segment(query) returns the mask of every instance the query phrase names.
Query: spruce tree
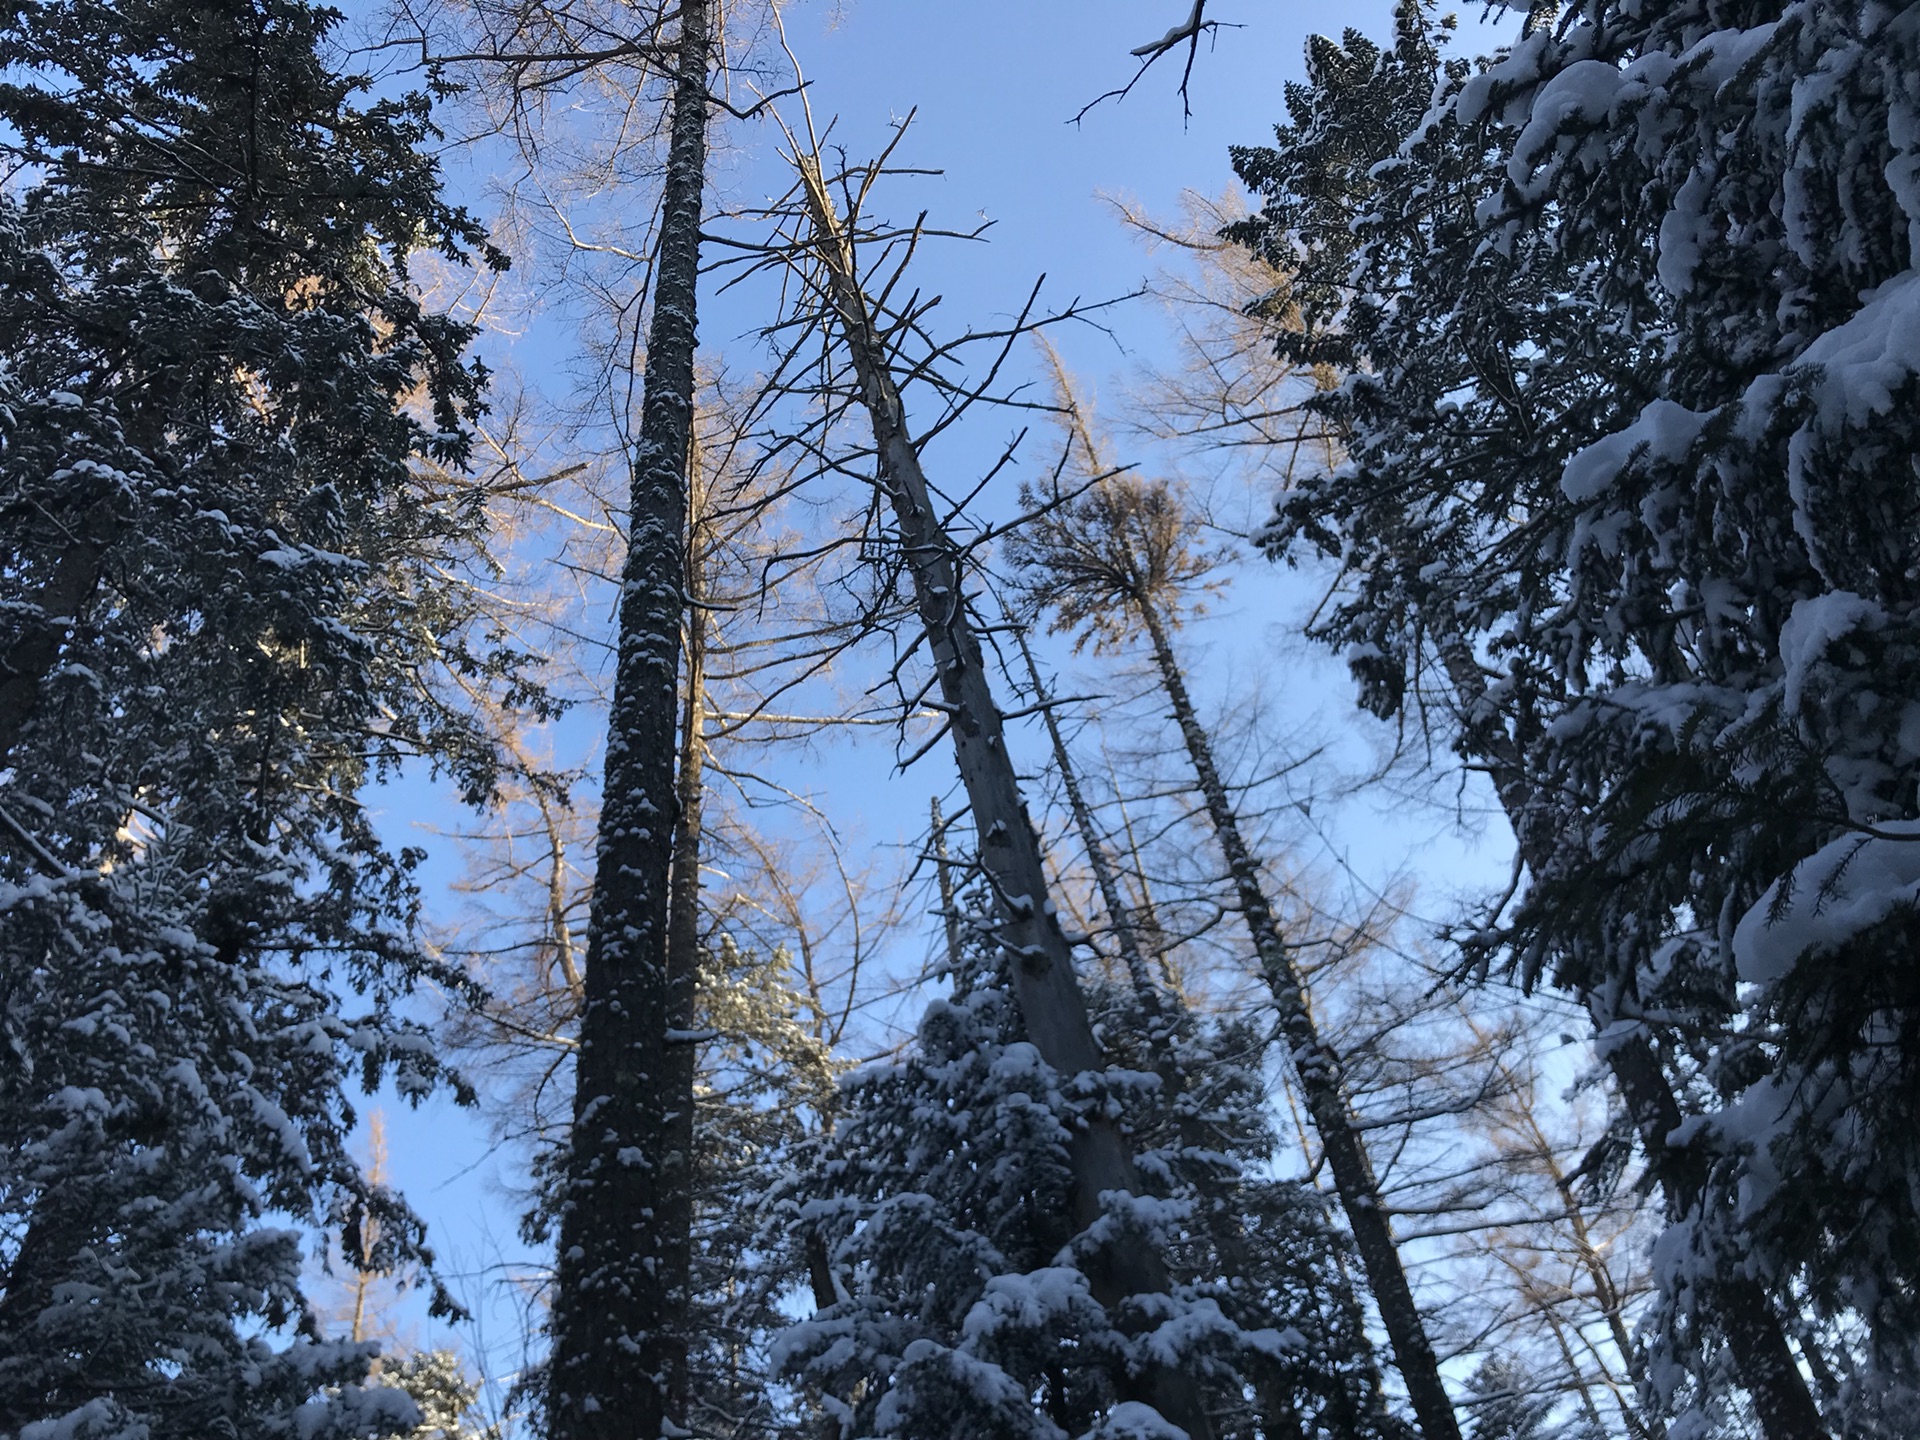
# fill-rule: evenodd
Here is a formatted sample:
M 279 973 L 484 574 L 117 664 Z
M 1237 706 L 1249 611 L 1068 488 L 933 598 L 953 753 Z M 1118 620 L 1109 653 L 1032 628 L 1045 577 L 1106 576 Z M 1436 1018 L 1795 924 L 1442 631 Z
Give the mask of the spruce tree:
M 672 898 L 677 828 L 687 831 L 681 853 L 698 858 L 697 815 L 682 828 L 683 797 L 676 783 L 683 625 L 688 588 L 689 456 L 693 424 L 699 276 L 714 19 L 708 0 L 679 0 L 667 145 L 637 441 L 633 454 L 597 852 L 563 1203 L 561 1207 L 546 1410 L 555 1440 L 612 1440 L 684 1433 L 690 1401 L 687 1366 L 692 1194 L 694 1055 L 689 1043 L 698 960 L 687 934 L 698 877 L 682 873 L 678 927 Z
M 1652 1327 L 1652 1384 L 1673 1406 L 1707 1413 L 1741 1387 L 1770 1438 L 1875 1431 L 1915 1383 L 1913 1142 L 1914 1006 L 1897 964 L 1914 908 L 1907 853 L 1916 760 L 1902 733 L 1914 547 L 1914 273 L 1920 139 L 1913 124 L 1920 29 L 1912 10 L 1858 3 L 1643 6 L 1592 1 L 1553 23 L 1545 8 L 1481 71 L 1412 54 L 1440 83 L 1386 127 L 1404 138 L 1344 181 L 1361 198 L 1344 222 L 1309 215 L 1337 86 L 1318 85 L 1271 149 L 1240 157 L 1268 204 L 1244 237 L 1280 252 L 1318 246 L 1330 299 L 1287 344 L 1335 347 L 1352 376 L 1326 403 L 1348 442 L 1349 464 L 1284 501 L 1272 544 L 1335 556 L 1351 585 L 1320 633 L 1352 654 L 1366 704 L 1386 714 L 1423 695 L 1452 710 L 1461 752 L 1494 776 L 1532 879 L 1500 939 L 1525 978 L 1549 977 L 1586 1001 L 1667 1196 L 1671 1224 L 1657 1251 L 1664 1301 Z M 1341 77 L 1350 95 L 1382 94 L 1391 61 Z M 1408 5 L 1402 50 L 1431 32 Z
M 417 250 L 494 258 L 474 221 L 442 200 L 425 97 L 372 101 L 327 59 L 337 13 L 293 0 L 102 4 L 19 4 L 0 20 L 0 147 L 16 171 L 0 210 L 0 1047 L 0 1432 L 61 1435 L 364 1434 L 414 1423 L 400 1391 L 364 1388 L 372 1346 L 325 1339 L 301 1289 L 301 1227 L 337 1227 L 356 1266 L 378 1270 L 425 1257 L 421 1222 L 351 1160 L 349 1076 L 418 1096 L 441 1077 L 430 1038 L 399 1007 L 427 963 L 413 939 L 415 856 L 383 845 L 360 797 L 367 783 L 426 753 L 471 795 L 487 787 L 491 754 L 461 712 L 440 700 L 446 666 L 483 685 L 500 667 L 468 648 L 468 618 L 443 578 L 473 558 L 482 515 L 447 475 L 463 463 L 483 375 L 462 359 L 470 329 L 423 306 L 407 275 Z
M 828 1434 L 908 1437 L 1160 1437 L 1175 1434 L 1150 1408 L 1125 1399 L 1132 1377 L 1151 1364 L 1176 1364 L 1193 1377 L 1216 1434 L 1236 1440 L 1333 1434 L 1371 1440 L 1405 1436 L 1386 1410 L 1358 1304 L 1345 1277 L 1353 1255 L 1310 1186 L 1256 1177 L 1274 1145 L 1257 1065 L 1262 1046 L 1244 1025 L 1209 1026 L 1184 1013 L 1172 1026 L 1129 985 L 1092 986 L 1091 1003 L 1116 1058 L 1101 1087 L 1058 1073 L 1026 1038 L 993 921 L 978 893 L 963 905 L 962 960 L 949 997 L 932 1002 L 907 1053 L 856 1071 L 844 1085 L 839 1124 L 772 1206 L 794 1248 L 816 1247 L 826 1260 L 825 1304 L 782 1336 L 775 1357 L 826 1413 Z M 1075 1234 L 1069 1140 L 1090 1112 L 1116 1117 L 1135 1138 L 1143 1189 L 1095 1235 Z M 1110 1244 L 1150 1244 L 1170 1258 L 1169 1293 L 1134 1296 L 1123 1313 L 1096 1300 L 1087 1270 Z

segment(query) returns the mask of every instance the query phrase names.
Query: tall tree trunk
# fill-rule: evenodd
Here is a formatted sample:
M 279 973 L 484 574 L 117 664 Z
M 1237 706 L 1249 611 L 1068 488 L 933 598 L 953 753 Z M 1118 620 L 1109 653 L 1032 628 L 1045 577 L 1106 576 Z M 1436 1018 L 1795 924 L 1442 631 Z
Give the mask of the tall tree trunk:
M 1827 1440 L 1828 1431 L 1797 1363 L 1771 1298 L 1757 1281 L 1735 1277 L 1716 1286 L 1718 1306 L 1737 1374 L 1750 1396 L 1767 1440 Z M 1707 1187 L 1706 1158 L 1692 1147 L 1674 1145 L 1669 1138 L 1684 1121 L 1681 1108 L 1656 1051 L 1643 1034 L 1609 1035 L 1615 1021 L 1591 995 L 1584 997 L 1597 1034 L 1596 1047 L 1613 1076 L 1637 1130 L 1652 1174 L 1661 1186 L 1669 1221 L 1680 1221 L 1693 1213 Z M 1537 873 L 1547 858 L 1546 847 L 1529 835 L 1525 822 L 1530 795 L 1517 748 L 1502 729 L 1475 726 L 1472 738 L 1509 820 L 1522 860 Z M 1462 718 L 1487 714 L 1486 683 L 1478 663 L 1461 640 L 1443 638 L 1438 649 Z
M 1162 613 L 1152 596 L 1136 593 L 1132 598 L 1150 640 L 1156 665 L 1187 749 L 1216 838 L 1223 852 L 1240 909 L 1274 1001 L 1296 1075 L 1319 1138 L 1424 1440 L 1460 1440 L 1461 1432 L 1382 1203 L 1379 1185 L 1347 1098 L 1338 1055 L 1320 1038 L 1289 948 L 1281 935 L 1227 791 L 1213 760 L 1211 743 L 1191 701 Z
M 895 379 L 856 273 L 851 245 L 839 223 L 816 159 L 802 154 L 799 164 L 818 255 L 827 273 L 830 296 L 874 433 L 879 479 L 896 517 L 955 752 L 979 842 L 979 861 L 994 894 L 998 941 L 1010 955 L 1012 985 L 1028 1038 L 1063 1077 L 1101 1069 L 1103 1064 L 1065 937 L 1048 896 L 1039 842 L 1024 806 L 982 655 L 964 600 L 958 550 L 935 512 Z M 1103 1216 L 1102 1194 L 1140 1189 L 1126 1138 L 1110 1121 L 1095 1113 L 1069 1142 L 1074 1223 L 1083 1229 Z M 1089 1282 L 1097 1299 L 1110 1307 L 1135 1294 L 1169 1292 L 1164 1262 L 1150 1246 L 1112 1246 L 1090 1266 Z M 1154 1364 L 1139 1395 L 1195 1440 L 1211 1440 L 1211 1424 L 1191 1376 Z
M 689 979 L 673 974 L 668 948 L 676 814 L 675 759 L 687 517 L 710 44 L 708 0 L 681 0 L 676 72 L 637 451 L 632 471 L 628 542 L 618 612 L 617 667 L 611 708 L 566 1192 L 561 1216 L 548 1407 L 552 1440 L 648 1440 L 687 1433 L 686 1323 L 691 1217 L 691 1053 L 672 1033 L 690 1028 Z
M 1042 713 L 1068 805 L 1088 856 L 1134 991 L 1145 1012 L 1163 1104 L 1177 1114 L 1176 1129 L 1183 1146 L 1195 1152 L 1214 1150 L 1215 1141 L 1200 1117 L 1177 1103 L 1186 1089 L 1186 1073 L 1171 1042 L 1177 1015 L 1185 1009 L 1181 998 L 1171 991 L 1163 997 L 1150 978 L 1129 907 L 1125 904 L 1111 860 L 1085 799 L 1055 714 L 1023 631 L 1017 638 L 1037 704 Z M 1251 1273 L 1252 1259 L 1241 1217 L 1217 1189 L 1199 1196 L 1198 1213 L 1213 1244 L 1220 1270 L 1230 1283 Z M 1265 1434 L 1273 1440 L 1305 1435 L 1303 1423 L 1286 1386 L 1265 1368 L 1253 1378 L 1254 1404 Z

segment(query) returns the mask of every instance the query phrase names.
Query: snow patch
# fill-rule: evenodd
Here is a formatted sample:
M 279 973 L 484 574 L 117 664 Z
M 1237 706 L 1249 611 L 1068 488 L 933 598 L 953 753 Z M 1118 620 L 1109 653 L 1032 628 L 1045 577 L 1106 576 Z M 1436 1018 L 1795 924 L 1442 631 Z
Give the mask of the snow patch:
M 1649 402 L 1632 424 L 1583 448 L 1569 459 L 1562 472 L 1561 487 L 1568 500 L 1582 505 L 1602 494 L 1629 463 L 1640 453 L 1655 461 L 1676 462 L 1683 459 L 1703 428 L 1706 417 L 1669 400 L 1660 399 Z
M 1850 319 L 1815 338 L 1799 356 L 1795 366 L 1819 366 L 1825 373 L 1815 393 L 1823 426 L 1833 427 L 1843 419 L 1856 427 L 1892 410 L 1895 391 L 1920 371 L 1920 271 L 1909 269 L 1865 294 L 1862 306 Z
M 1606 119 L 1625 78 L 1616 65 L 1598 60 L 1579 60 L 1565 67 L 1547 81 L 1534 98 L 1528 122 L 1515 142 L 1508 164 L 1509 179 L 1521 186 L 1554 146 L 1561 135 L 1575 124 L 1591 125 Z
M 1750 983 L 1768 984 L 1782 977 L 1810 952 L 1834 950 L 1900 909 L 1920 903 L 1920 820 L 1884 822 L 1872 836 L 1848 835 L 1826 845 L 1773 885 L 1742 918 L 1734 933 L 1733 950 L 1739 978 Z
M 1101 1422 L 1082 1436 L 1079 1440 L 1188 1440 L 1188 1431 L 1163 1418 L 1157 1410 L 1142 1402 L 1126 1401 L 1114 1406 Z
M 1779 635 L 1780 658 L 1785 671 L 1784 700 L 1789 711 L 1797 712 L 1801 707 L 1810 671 L 1821 661 L 1833 643 L 1860 629 L 1880 629 L 1887 617 L 1881 606 L 1852 592 L 1836 590 L 1796 602 Z

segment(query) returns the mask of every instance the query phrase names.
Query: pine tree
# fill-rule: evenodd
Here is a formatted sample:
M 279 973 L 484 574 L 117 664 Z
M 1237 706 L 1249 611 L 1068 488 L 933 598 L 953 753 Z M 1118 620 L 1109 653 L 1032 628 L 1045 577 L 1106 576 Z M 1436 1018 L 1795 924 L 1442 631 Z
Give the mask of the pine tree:
M 805 1272 L 805 1257 L 779 1248 L 762 1251 L 760 1216 L 763 1199 L 787 1180 L 797 1160 L 834 1112 L 836 1064 L 804 1018 L 806 1006 L 794 988 L 790 955 L 742 952 L 725 936 L 705 955 L 696 1020 L 710 1039 L 703 1047 L 696 1087 L 696 1152 L 689 1336 L 695 1434 L 778 1436 L 787 1411 L 770 1373 L 769 1350 L 774 1338 L 790 1321 L 789 1295 Z
M 413 1408 L 397 1390 L 364 1387 L 373 1346 L 323 1338 L 300 1282 L 300 1226 L 336 1228 L 356 1265 L 378 1270 L 425 1258 L 420 1221 L 351 1159 L 350 1074 L 417 1096 L 442 1079 L 431 1040 L 398 1006 L 427 964 L 413 938 L 415 856 L 384 847 L 358 795 L 369 781 L 424 753 L 475 796 L 490 782 L 491 751 L 447 693 L 449 668 L 484 689 L 506 672 L 468 645 L 468 617 L 442 578 L 473 559 L 481 515 L 445 474 L 463 463 L 483 375 L 461 358 L 471 331 L 423 307 L 406 276 L 409 254 L 492 255 L 473 220 L 441 201 L 425 97 L 359 102 L 365 84 L 324 59 L 337 14 L 292 0 L 15 6 L 0 21 L 0 143 L 18 177 L 0 204 L 0 1018 L 0 1431 L 75 1435 L 358 1434 L 411 1426 Z

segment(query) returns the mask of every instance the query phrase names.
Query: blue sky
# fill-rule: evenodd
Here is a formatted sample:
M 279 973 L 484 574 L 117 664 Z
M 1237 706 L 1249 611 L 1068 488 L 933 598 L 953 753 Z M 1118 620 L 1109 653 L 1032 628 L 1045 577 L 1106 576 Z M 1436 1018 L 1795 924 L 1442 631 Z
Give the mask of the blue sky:
M 1214 0 L 1209 12 L 1234 25 L 1203 44 L 1193 73 L 1191 118 L 1182 118 L 1176 56 L 1164 61 L 1123 101 L 1106 101 L 1072 124 L 1080 108 L 1134 73 L 1128 50 L 1158 36 L 1187 13 L 1185 0 L 978 0 L 957 4 L 917 0 L 806 1 L 788 11 L 788 32 L 807 71 L 816 118 L 838 117 L 836 133 L 856 159 L 878 147 L 896 118 L 917 112 L 903 162 L 944 171 L 900 193 L 896 213 L 927 206 L 938 224 L 993 219 L 992 244 L 930 251 L 921 284 L 944 295 L 949 325 L 1001 317 L 1043 272 L 1055 301 L 1123 295 L 1137 287 L 1152 263 L 1116 222 L 1105 196 L 1124 196 L 1165 214 L 1185 188 L 1216 195 L 1231 184 L 1228 144 L 1265 142 L 1281 109 L 1281 84 L 1300 76 L 1306 35 L 1352 26 L 1384 38 L 1390 20 L 1385 0 L 1345 6 Z M 1264 683 L 1283 725 L 1317 726 L 1348 745 L 1367 745 L 1341 665 L 1279 642 L 1299 616 L 1311 583 L 1249 563 L 1229 602 L 1191 636 L 1204 698 L 1213 703 Z M 392 1177 L 429 1221 L 447 1270 L 458 1275 L 518 1254 L 511 1208 L 501 1199 L 502 1161 L 488 1156 L 480 1123 L 438 1102 L 413 1113 L 388 1109 Z M 1413 866 L 1423 875 L 1431 911 L 1445 912 L 1451 895 L 1505 874 L 1500 836 L 1473 842 L 1452 832 L 1442 804 L 1400 816 L 1382 801 L 1353 804 L 1334 822 L 1334 843 L 1374 881 Z M 937 769 L 886 782 L 886 753 L 849 746 L 828 756 L 811 777 L 829 803 L 858 793 L 864 830 L 874 843 L 903 842 L 923 823 L 927 793 L 948 783 Z M 1132 367 L 1164 357 L 1167 334 L 1149 305 L 1116 311 L 1111 336 L 1085 330 L 1062 340 L 1070 364 L 1106 395 Z M 769 125 L 730 124 L 714 190 L 720 207 L 749 203 L 786 186 Z M 753 331 L 763 318 L 745 295 L 708 304 L 702 319 L 706 348 L 758 360 Z M 530 375 L 564 374 L 568 339 L 563 327 L 548 323 L 501 347 Z M 386 819 L 398 839 L 435 846 L 424 790 L 407 786 L 390 794 Z M 494 1375 L 518 1362 L 511 1309 L 490 1303 L 484 1313 Z M 961 439 L 937 463 L 965 468 L 973 441 Z M 449 171 L 471 186 L 476 172 L 455 163 Z M 415 1320 L 412 1339 L 432 1340 L 433 1329 Z M 470 204 L 484 215 L 488 198 L 476 185 Z

